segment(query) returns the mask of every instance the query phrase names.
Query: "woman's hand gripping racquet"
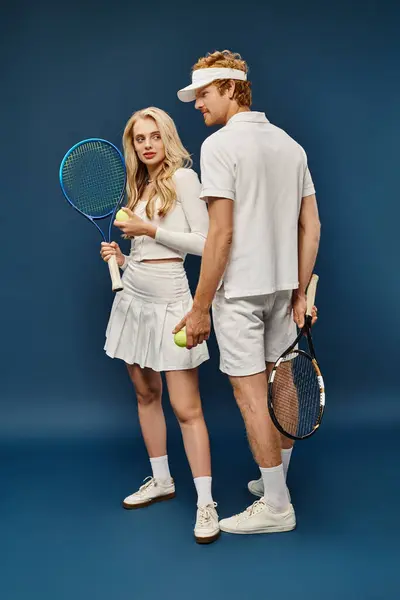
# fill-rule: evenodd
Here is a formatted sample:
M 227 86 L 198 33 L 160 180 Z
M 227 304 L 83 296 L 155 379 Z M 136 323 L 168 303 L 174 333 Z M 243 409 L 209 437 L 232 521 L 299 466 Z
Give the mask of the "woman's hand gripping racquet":
M 307 290 L 307 306 L 305 324 L 295 340 L 276 362 L 269 377 L 268 388 L 268 407 L 271 418 L 275 426 L 283 435 L 294 440 L 300 440 L 310 437 L 318 428 L 321 422 L 325 405 L 325 391 L 323 379 L 316 358 L 311 334 L 312 316 L 312 309 L 314 304 L 318 279 L 318 275 L 313 275 Z M 297 346 L 304 335 L 307 339 L 308 345 L 308 352 L 298 349 Z
M 123 155 L 112 143 L 102 139 L 94 138 L 84 140 L 74 145 L 66 154 L 61 163 L 59 173 L 61 188 L 69 204 L 96 226 L 105 242 L 111 243 L 111 230 L 115 215 L 123 200 L 126 186 L 126 170 Z M 117 262 L 114 254 L 108 261 L 113 291 L 121 291 L 123 287 Z M 102 231 L 96 221 L 111 217 L 107 233 Z

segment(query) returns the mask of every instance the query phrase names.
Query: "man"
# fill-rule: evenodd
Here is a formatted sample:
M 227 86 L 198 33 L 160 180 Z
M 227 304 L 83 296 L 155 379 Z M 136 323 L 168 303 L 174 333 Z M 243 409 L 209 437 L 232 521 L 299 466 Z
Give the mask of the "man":
M 286 485 L 285 476 L 289 462 L 292 443 L 280 437 L 269 416 L 267 405 L 267 377 L 275 361 L 296 336 L 296 325 L 303 326 L 306 308 L 306 289 L 312 274 L 319 246 L 320 225 L 314 188 L 304 150 L 282 130 L 272 125 L 263 113 L 251 111 L 251 93 L 246 64 L 239 55 L 224 51 L 211 54 L 199 60 L 193 68 L 192 84 L 177 93 L 183 102 L 195 101 L 195 108 L 200 110 L 207 126 L 220 125 L 224 126 L 203 142 L 201 153 L 202 198 L 208 202 L 210 225 L 203 256 L 199 281 L 192 309 L 176 328 L 176 332 L 186 325 L 187 347 L 191 348 L 209 338 L 211 325 L 209 311 L 213 306 L 213 320 L 220 353 L 220 369 L 229 376 L 236 400 L 244 420 L 251 449 L 261 472 L 261 480 L 249 483 L 249 490 L 262 497 L 242 513 L 220 521 L 221 530 L 233 533 L 262 533 L 288 531 L 295 528 L 296 520 Z

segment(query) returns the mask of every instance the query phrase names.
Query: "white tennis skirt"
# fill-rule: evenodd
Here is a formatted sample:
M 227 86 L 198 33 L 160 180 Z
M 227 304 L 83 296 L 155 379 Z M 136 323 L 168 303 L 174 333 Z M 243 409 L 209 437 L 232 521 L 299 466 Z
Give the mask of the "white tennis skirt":
M 183 262 L 156 263 L 136 262 L 130 260 L 122 278 L 124 285 L 124 290 L 116 294 L 113 304 L 106 332 L 105 353 L 112 358 L 118 358 L 129 364 L 137 364 L 142 368 L 147 367 L 156 371 L 183 370 L 194 368 L 198 366 L 209 358 L 206 342 L 190 350 L 178 347 L 174 342 L 172 330 L 190 310 L 193 302 Z

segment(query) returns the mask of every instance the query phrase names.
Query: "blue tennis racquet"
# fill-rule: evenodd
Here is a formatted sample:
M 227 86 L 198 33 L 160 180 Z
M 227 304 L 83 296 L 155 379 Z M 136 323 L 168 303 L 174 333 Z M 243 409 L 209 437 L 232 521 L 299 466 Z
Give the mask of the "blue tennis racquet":
M 96 138 L 92 138 L 81 141 L 73 146 L 65 155 L 60 166 L 59 175 L 61 188 L 65 197 L 71 206 L 95 225 L 99 231 L 104 241 L 110 243 L 111 239 L 111 230 L 115 215 L 123 200 L 126 186 L 126 170 L 123 156 L 117 147 L 108 141 Z M 113 291 L 121 291 L 123 287 L 117 262 L 113 255 L 108 262 Z M 100 228 L 96 221 L 101 220 L 111 216 L 107 234 Z

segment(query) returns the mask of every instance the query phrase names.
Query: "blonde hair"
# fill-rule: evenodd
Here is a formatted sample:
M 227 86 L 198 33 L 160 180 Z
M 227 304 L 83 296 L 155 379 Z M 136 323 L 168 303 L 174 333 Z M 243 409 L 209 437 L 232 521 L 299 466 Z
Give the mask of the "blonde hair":
M 231 68 L 241 70 L 247 74 L 249 69 L 247 64 L 238 53 L 234 53 L 228 50 L 211 52 L 198 60 L 196 64 L 192 67 L 192 71 L 205 68 Z M 233 97 L 239 106 L 246 106 L 250 107 L 252 103 L 252 98 L 251 85 L 250 81 L 243 81 L 235 80 L 235 91 Z M 212 82 L 217 88 L 222 96 L 229 87 L 229 80 L 224 79 Z
M 127 174 L 127 194 L 128 200 L 127 207 L 133 211 L 139 201 L 148 181 L 148 174 L 146 166 L 138 159 L 134 146 L 133 135 L 133 128 L 139 119 L 151 118 L 155 121 L 165 148 L 165 158 L 160 172 L 154 181 L 154 186 L 146 206 L 146 213 L 149 219 L 152 219 L 155 213 L 155 200 L 158 196 L 161 200 L 161 205 L 158 211 L 159 217 L 165 217 L 175 204 L 176 192 L 172 177 L 176 170 L 182 167 L 192 167 L 192 161 L 190 155 L 183 145 L 181 141 L 174 122 L 166 112 L 156 107 L 149 107 L 136 112 L 131 116 L 126 125 L 123 136 L 123 145 Z

